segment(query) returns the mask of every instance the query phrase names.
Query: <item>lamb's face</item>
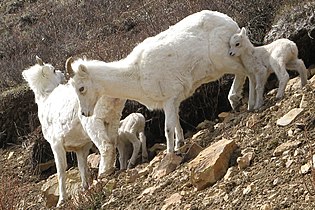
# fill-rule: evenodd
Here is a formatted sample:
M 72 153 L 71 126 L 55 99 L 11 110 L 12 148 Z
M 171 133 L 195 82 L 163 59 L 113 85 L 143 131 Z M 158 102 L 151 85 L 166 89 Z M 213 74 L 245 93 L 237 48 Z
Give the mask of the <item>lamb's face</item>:
M 246 43 L 243 40 L 247 38 L 246 33 L 246 29 L 243 27 L 240 32 L 235 34 L 231 36 L 229 43 L 230 48 L 229 49 L 229 55 L 232 56 L 240 56 L 242 54 L 242 50 L 244 49 Z
M 79 65 L 78 69 L 74 69 L 75 75 L 70 79 L 70 83 L 74 88 L 79 101 L 81 115 L 88 117 L 93 115 L 94 109 L 95 106 L 98 99 L 97 91 L 86 69 L 83 65 Z
M 242 36 L 239 34 L 234 34 L 230 39 L 229 44 L 230 46 L 229 51 L 229 55 L 232 56 L 240 56 L 242 48 Z

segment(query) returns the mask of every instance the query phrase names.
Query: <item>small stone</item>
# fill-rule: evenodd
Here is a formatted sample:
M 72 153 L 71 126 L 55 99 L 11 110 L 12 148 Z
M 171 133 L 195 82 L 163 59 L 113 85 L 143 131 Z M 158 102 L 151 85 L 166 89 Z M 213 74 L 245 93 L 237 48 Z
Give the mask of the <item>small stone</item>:
M 260 208 L 260 210 L 272 210 L 272 208 L 270 204 L 263 204 Z
M 231 114 L 228 112 L 221 112 L 218 116 L 218 117 L 221 123 L 222 122 L 227 121 L 227 120 L 230 116 Z
M 252 188 L 253 184 L 251 184 L 247 186 L 243 191 L 243 195 L 248 195 L 252 190 Z
M 137 170 L 135 169 L 128 169 L 126 172 L 126 181 L 127 183 L 131 183 L 135 182 L 138 177 L 139 179 L 139 174 Z
M 12 151 L 11 151 L 8 156 L 7 159 L 8 160 L 13 157 L 14 152 Z
M 305 96 L 303 93 L 302 97 L 299 107 L 302 108 L 307 108 L 308 106 L 308 102 L 309 101 L 305 100 Z
M 230 167 L 227 171 L 224 177 L 225 182 L 226 181 L 230 179 L 237 171 L 236 172 L 236 167 Z
M 162 206 L 161 210 L 165 210 L 169 209 L 170 206 L 175 205 L 179 205 L 181 202 L 182 197 L 179 193 L 175 193 L 168 198 L 164 200 L 165 204 Z
M 277 125 L 281 126 L 285 126 L 291 123 L 303 110 L 303 108 L 294 108 L 291 110 L 286 114 L 279 119 L 277 121 Z
M 279 178 L 277 178 L 273 181 L 273 185 L 276 186 L 279 182 Z
M 301 141 L 297 140 L 293 141 L 289 141 L 284 143 L 280 145 L 274 150 L 273 155 L 274 156 L 278 156 L 282 155 L 284 151 L 289 150 L 300 145 L 301 143 Z
M 286 163 L 286 168 L 289 168 L 292 164 L 294 161 L 290 159 L 288 159 Z
M 250 166 L 251 161 L 254 157 L 254 154 L 256 153 L 251 152 L 247 152 L 247 153 L 242 156 L 243 157 L 238 157 L 237 159 L 238 167 L 240 170 L 243 169 L 248 168 L 246 167 Z
M 307 163 L 301 166 L 301 172 L 302 174 L 306 174 L 310 171 L 311 167 L 311 166 L 310 162 Z
M 185 153 L 184 154 L 183 162 L 187 162 L 193 159 L 198 156 L 198 155 L 203 149 L 199 144 L 195 143 L 190 143 L 192 144 L 187 144 L 180 148 L 181 153 Z M 184 151 L 182 151 L 182 148 L 184 148 Z
M 293 137 L 293 133 L 294 133 L 292 129 L 289 129 L 288 134 L 289 137 Z
M 144 190 L 142 192 L 137 198 L 137 199 L 141 199 L 143 197 L 147 195 L 151 195 L 150 196 L 156 191 L 157 187 L 156 186 L 152 186 L 152 187 L 147 188 Z
M 166 175 L 175 170 L 177 166 L 181 163 L 182 159 L 182 157 L 178 156 L 174 153 L 168 153 L 162 160 L 159 164 L 158 167 L 153 170 L 153 172 L 152 177 L 156 178 L 160 178 Z

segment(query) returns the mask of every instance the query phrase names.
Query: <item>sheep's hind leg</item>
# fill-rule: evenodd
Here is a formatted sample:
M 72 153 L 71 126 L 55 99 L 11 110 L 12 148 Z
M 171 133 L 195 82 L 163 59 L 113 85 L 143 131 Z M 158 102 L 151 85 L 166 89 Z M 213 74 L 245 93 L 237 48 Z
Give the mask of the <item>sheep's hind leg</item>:
M 279 85 L 278 90 L 276 96 L 277 99 L 282 99 L 284 95 L 286 86 L 288 81 L 289 81 L 289 75 L 286 70 L 284 62 L 280 61 L 272 61 L 271 64 L 271 66 L 277 77 L 279 81 Z
M 88 189 L 90 184 L 89 181 L 89 174 L 87 162 L 87 157 L 89 153 L 89 151 L 92 146 L 92 142 L 87 144 L 80 150 L 76 152 L 76 154 L 78 163 L 78 167 L 79 169 L 82 182 L 82 187 L 85 191 L 86 190 Z
M 177 122 L 179 122 L 179 118 L 178 114 L 179 108 L 179 104 L 176 100 L 175 98 L 174 98 L 167 101 L 164 106 L 165 118 L 165 133 L 167 144 L 167 153 L 173 153 L 174 151 L 174 141 L 175 127 Z M 179 147 L 179 142 L 177 144 Z M 180 141 L 180 139 L 176 140 L 179 141 Z M 179 129 L 178 132 L 180 132 Z
M 140 131 L 142 132 L 139 132 L 139 138 L 141 143 L 142 157 L 142 162 L 147 162 L 148 160 L 148 155 L 146 141 L 146 137 L 144 133 L 144 131 Z
M 301 81 L 301 87 L 304 87 L 306 85 L 308 76 L 308 71 L 305 66 L 304 62 L 300 59 L 295 59 L 297 60 L 292 61 L 288 63 L 287 62 L 286 68 L 290 70 L 295 70 L 299 73 Z
M 59 197 L 57 205 L 57 207 L 61 206 L 66 200 L 67 197 L 66 192 L 66 169 L 67 165 L 66 158 L 66 152 L 62 144 L 55 144 L 55 145 L 51 145 L 56 165 L 58 178 L 59 190 Z
M 117 148 L 119 156 L 119 158 L 120 170 L 124 170 L 127 169 L 127 152 L 129 151 L 127 151 L 125 143 L 120 139 L 118 139 L 118 141 L 122 141 L 117 143 Z
M 176 135 L 175 142 L 175 151 L 178 151 L 181 146 L 183 146 L 184 142 L 184 138 L 183 131 L 180 124 L 179 118 L 178 118 L 176 123 L 175 132 L 175 137 Z
M 132 155 L 130 159 L 128 164 L 128 168 L 133 168 L 135 166 L 137 157 L 139 153 L 141 145 L 141 142 L 140 141 L 133 132 L 126 132 L 125 135 L 127 139 L 131 142 L 133 146 L 133 150 Z

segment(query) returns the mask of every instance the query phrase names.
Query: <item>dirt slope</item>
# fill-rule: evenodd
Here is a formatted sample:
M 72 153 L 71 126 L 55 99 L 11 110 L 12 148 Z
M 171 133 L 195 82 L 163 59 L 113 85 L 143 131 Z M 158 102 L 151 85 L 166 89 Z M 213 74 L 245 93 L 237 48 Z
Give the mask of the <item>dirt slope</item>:
M 189 182 L 190 173 L 187 168 L 187 163 L 181 164 L 175 171 L 160 179 L 145 176 L 138 178 L 135 182 L 129 183 L 131 171 L 127 172 L 117 173 L 110 178 L 116 185 L 111 193 L 105 190 L 95 189 L 88 193 L 89 202 L 79 202 L 82 209 L 91 208 L 102 209 L 161 209 L 165 204 L 165 200 L 177 192 L 182 197 L 177 204 L 170 205 L 167 209 L 269 209 L 311 209 L 315 208 L 312 184 L 311 170 L 304 175 L 300 172 L 301 166 L 311 160 L 315 135 L 314 128 L 315 124 L 314 107 L 315 93 L 314 95 L 315 79 L 301 90 L 298 86 L 299 81 L 289 90 L 291 86 L 287 89 L 285 98 L 279 102 L 275 101 L 275 91 L 271 91 L 266 97 L 266 104 L 261 110 L 254 113 L 247 112 L 243 106 L 240 112 L 231 113 L 224 123 L 218 123 L 213 127 L 209 127 L 202 131 L 202 135 L 196 140 L 201 146 L 205 147 L 223 138 L 235 140 L 242 151 L 247 148 L 254 148 L 255 156 L 250 167 L 243 170 L 238 170 L 235 161 L 230 162 L 234 170 L 227 181 L 223 179 L 202 191 L 196 191 Z M 45 203 L 39 193 L 41 183 L 36 184 L 37 178 L 26 173 L 28 166 L 27 162 L 29 154 L 26 149 L 17 146 L 5 151 L 1 151 L 0 161 L 2 177 L 13 177 L 17 184 L 11 188 L 16 190 L 16 196 L 22 196 L 12 202 L 22 207 L 30 209 L 45 209 Z M 290 110 L 300 106 L 303 97 L 304 110 L 292 123 L 284 127 L 277 126 L 276 121 Z M 299 146 L 287 150 L 282 154 L 278 156 L 273 155 L 275 149 L 284 142 L 299 140 Z M 141 196 L 144 190 L 151 187 L 156 189 L 150 193 Z M 136 167 L 136 170 L 145 167 L 145 163 Z M 75 208 L 70 202 L 66 208 Z M 15 152 L 12 157 L 8 157 L 11 151 Z M 20 189 L 16 189 L 19 185 L 24 186 Z M 245 188 L 251 189 L 246 193 Z

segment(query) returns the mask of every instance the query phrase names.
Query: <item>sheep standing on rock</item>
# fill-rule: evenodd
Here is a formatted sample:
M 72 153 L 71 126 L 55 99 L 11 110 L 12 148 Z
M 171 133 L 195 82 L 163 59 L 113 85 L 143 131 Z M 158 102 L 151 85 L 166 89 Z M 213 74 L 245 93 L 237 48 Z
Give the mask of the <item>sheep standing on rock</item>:
M 57 206 L 60 206 L 66 199 L 66 174 L 65 172 L 67 167 L 66 156 L 66 151 L 72 151 L 76 152 L 77 160 L 82 182 L 83 189 L 87 189 L 89 186 L 88 176 L 87 157 L 93 142 L 100 152 L 101 158 L 98 175 L 100 176 L 113 172 L 116 155 L 116 148 L 115 146 L 121 113 L 124 106 L 125 100 L 118 99 L 102 96 L 96 103 L 94 111 L 94 115 L 88 118 L 79 114 L 79 106 L 75 92 L 69 84 L 61 84 L 64 78 L 62 72 L 56 71 L 52 65 L 43 63 L 41 59 L 37 57 L 37 64 L 22 72 L 23 77 L 28 83 L 35 95 L 35 99 L 38 106 L 38 116 L 41 124 L 44 137 L 50 144 L 55 160 L 57 170 L 59 186 L 59 198 Z
M 131 152 L 130 147 L 130 143 L 132 144 L 133 148 L 132 154 L 128 164 L 128 168 L 131 168 L 135 166 L 136 160 L 139 153 L 141 146 L 142 154 L 142 160 L 143 162 L 148 160 L 148 155 L 146 145 L 146 138 L 144 133 L 145 123 L 145 119 L 143 115 L 139 113 L 132 113 L 124 119 L 120 121 L 120 125 L 118 131 L 117 146 L 119 157 L 120 169 L 127 169 L 127 162 Z
M 270 74 L 273 72 L 275 73 L 279 81 L 279 86 L 276 97 L 277 99 L 281 99 L 284 95 L 285 88 L 289 79 L 289 75 L 286 70 L 286 69 L 298 71 L 301 79 L 301 86 L 303 87 L 307 82 L 307 75 L 308 73 L 303 61 L 300 59 L 298 59 L 298 49 L 295 43 L 287 39 L 279 39 L 267 45 L 258 47 L 254 47 L 246 34 L 245 28 L 242 28 L 240 32 L 233 35 L 229 41 L 230 46 L 229 55 L 236 57 L 240 57 L 246 69 L 251 72 L 255 75 L 256 79 L 256 93 L 257 93 L 255 105 L 255 109 L 260 108 L 263 104 L 263 95 L 265 84 Z
M 239 30 L 237 23 L 231 18 L 224 14 L 217 12 L 204 10 L 191 15 L 157 35 L 146 39 L 134 48 L 132 52 L 125 58 L 114 62 L 108 63 L 100 61 L 88 61 L 79 59 L 73 62 L 71 58 L 67 60 L 67 71 L 71 78 L 70 82 L 76 91 L 83 115 L 91 117 L 96 102 L 101 95 L 134 100 L 146 105 L 150 109 L 163 109 L 165 114 L 165 133 L 167 144 L 167 153 L 172 153 L 182 145 L 184 137 L 179 118 L 179 107 L 181 102 L 193 94 L 202 84 L 217 80 L 225 74 L 234 74 L 235 78 L 229 94 L 230 103 L 235 109 L 241 96 L 244 81 L 248 75 L 250 82 L 250 92 L 256 91 L 252 86 L 254 78 L 243 66 L 239 58 L 228 55 L 230 37 Z M 250 94 L 248 105 L 250 110 L 255 106 L 254 94 Z

